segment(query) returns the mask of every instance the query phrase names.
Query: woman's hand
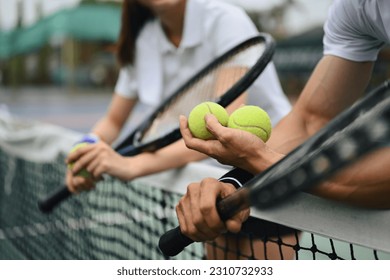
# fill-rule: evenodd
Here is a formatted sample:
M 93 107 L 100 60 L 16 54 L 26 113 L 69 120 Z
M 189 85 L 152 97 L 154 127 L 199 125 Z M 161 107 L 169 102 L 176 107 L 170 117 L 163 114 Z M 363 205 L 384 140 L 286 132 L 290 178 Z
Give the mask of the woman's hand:
M 129 180 L 133 179 L 136 166 L 131 166 L 132 157 L 123 157 L 114 150 L 106 143 L 100 140 L 99 142 L 81 147 L 70 154 L 66 160 L 67 163 L 73 163 L 72 169 L 68 171 L 66 180 L 69 190 L 73 192 L 78 192 L 84 190 L 89 190 L 95 187 L 95 183 L 103 179 L 103 174 L 107 174 L 118 178 L 122 180 Z M 84 168 L 91 176 L 87 178 L 76 175 Z

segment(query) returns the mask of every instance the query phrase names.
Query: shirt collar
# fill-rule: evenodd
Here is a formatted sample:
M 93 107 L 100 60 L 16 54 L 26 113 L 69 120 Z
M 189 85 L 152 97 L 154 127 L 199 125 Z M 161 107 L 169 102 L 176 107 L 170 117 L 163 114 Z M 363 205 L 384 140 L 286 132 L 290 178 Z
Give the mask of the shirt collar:
M 183 37 L 181 42 L 179 48 L 189 48 L 201 44 L 202 40 L 202 30 L 203 14 L 201 8 L 201 3 L 196 0 L 187 0 L 184 23 Z M 173 45 L 167 38 L 162 28 L 161 22 L 158 19 L 158 40 L 160 41 L 161 51 L 162 53 L 166 53 L 170 51 L 174 51 L 176 49 Z

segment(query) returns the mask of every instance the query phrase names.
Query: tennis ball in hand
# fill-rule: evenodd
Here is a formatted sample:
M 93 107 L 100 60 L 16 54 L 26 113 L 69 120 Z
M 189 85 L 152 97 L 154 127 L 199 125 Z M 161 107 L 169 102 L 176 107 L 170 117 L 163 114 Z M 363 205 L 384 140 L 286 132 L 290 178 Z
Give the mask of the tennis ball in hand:
M 206 127 L 205 116 L 207 114 L 213 114 L 223 126 L 226 126 L 228 122 L 229 116 L 225 108 L 218 104 L 213 102 L 203 102 L 194 107 L 190 113 L 188 119 L 188 125 L 190 130 L 194 137 L 206 140 L 213 138 L 213 135 L 208 131 Z
M 89 172 L 85 169 L 81 169 L 76 175 L 79 176 L 86 178 L 90 178 L 91 176 Z M 83 142 L 81 143 L 79 143 L 73 146 L 69 153 L 69 154 L 84 146 L 89 145 L 89 143 Z M 68 169 L 72 169 L 74 165 L 74 163 L 69 163 L 68 165 Z
M 260 138 L 265 142 L 270 138 L 272 128 L 271 121 L 266 111 L 256 106 L 249 105 L 241 107 L 236 110 L 230 115 L 228 123 L 228 127 L 233 128 L 244 130 L 252 133 Z

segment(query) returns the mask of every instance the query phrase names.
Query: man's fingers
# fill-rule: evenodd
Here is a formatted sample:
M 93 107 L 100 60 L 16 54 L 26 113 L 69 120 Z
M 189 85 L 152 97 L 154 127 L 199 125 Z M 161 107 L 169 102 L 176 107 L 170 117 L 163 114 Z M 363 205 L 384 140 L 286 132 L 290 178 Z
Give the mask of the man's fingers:
M 212 207 L 205 208 L 202 203 L 202 199 L 205 195 L 203 193 L 204 191 L 201 186 L 200 189 L 198 184 L 193 184 L 188 187 L 187 193 L 189 193 L 190 203 L 191 207 L 192 219 L 194 225 L 200 237 L 204 240 L 212 240 L 216 238 L 219 234 L 220 228 L 214 223 L 221 223 L 216 211 L 212 214 L 213 210 Z M 215 198 L 210 206 L 215 206 Z M 209 196 L 214 196 L 212 190 L 209 194 Z M 222 224 L 220 227 L 224 225 Z
M 199 241 L 208 240 L 208 235 L 203 232 L 202 226 L 196 218 L 194 220 L 194 213 L 196 217 L 197 215 L 193 212 L 197 210 L 192 204 L 194 200 L 196 200 L 197 195 L 193 193 L 187 192 L 187 194 L 181 199 L 176 207 L 176 211 L 180 226 L 181 232 L 188 237 L 195 241 Z M 188 186 L 189 189 L 194 187 L 194 184 Z M 195 204 L 200 204 L 197 200 Z
M 197 138 L 194 137 L 188 127 L 188 122 L 186 117 L 184 116 L 180 116 L 180 130 L 184 141 L 187 148 L 192 149 L 198 151 L 202 153 L 208 154 L 209 147 L 210 143 L 213 140 L 204 140 Z
M 217 198 L 222 196 L 221 191 L 221 183 L 215 179 L 211 178 L 206 178 L 201 181 L 200 190 L 201 188 L 199 203 L 200 203 L 199 207 L 200 211 L 205 218 L 206 216 L 206 221 L 207 225 L 212 231 L 216 233 L 220 233 L 221 231 L 225 231 L 225 227 L 218 213 L 216 208 L 216 204 Z
M 237 233 L 241 230 L 242 224 L 242 223 L 246 221 L 249 216 L 249 209 L 244 209 L 246 210 L 243 210 L 231 218 L 226 221 L 225 224 L 227 228 L 228 231 L 233 233 Z
M 192 135 L 188 127 L 188 120 L 185 116 L 181 115 L 179 118 L 180 129 L 183 139 L 191 139 L 192 137 Z
M 224 128 L 215 116 L 211 114 L 207 114 L 205 117 L 206 127 L 210 132 L 212 134 L 218 139 L 220 134 L 223 133 Z
M 220 218 L 216 207 L 217 197 L 224 197 L 236 191 L 232 185 L 220 182 L 213 178 L 205 178 L 199 183 L 194 183 L 189 185 L 186 193 L 179 202 L 176 208 L 176 210 L 182 233 L 195 241 L 213 240 L 226 230 L 225 224 Z M 240 227 L 239 221 L 233 224 L 233 229 Z

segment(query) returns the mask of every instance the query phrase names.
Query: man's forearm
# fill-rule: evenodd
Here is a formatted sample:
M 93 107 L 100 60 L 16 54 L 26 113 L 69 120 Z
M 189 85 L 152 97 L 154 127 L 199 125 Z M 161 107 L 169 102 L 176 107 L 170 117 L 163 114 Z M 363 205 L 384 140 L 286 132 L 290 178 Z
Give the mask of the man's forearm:
M 358 206 L 363 207 L 386 209 L 390 209 L 390 148 L 383 148 L 371 153 L 355 163 L 340 171 L 336 176 L 314 188 L 311 192 L 316 195 L 327 198 L 344 202 Z

